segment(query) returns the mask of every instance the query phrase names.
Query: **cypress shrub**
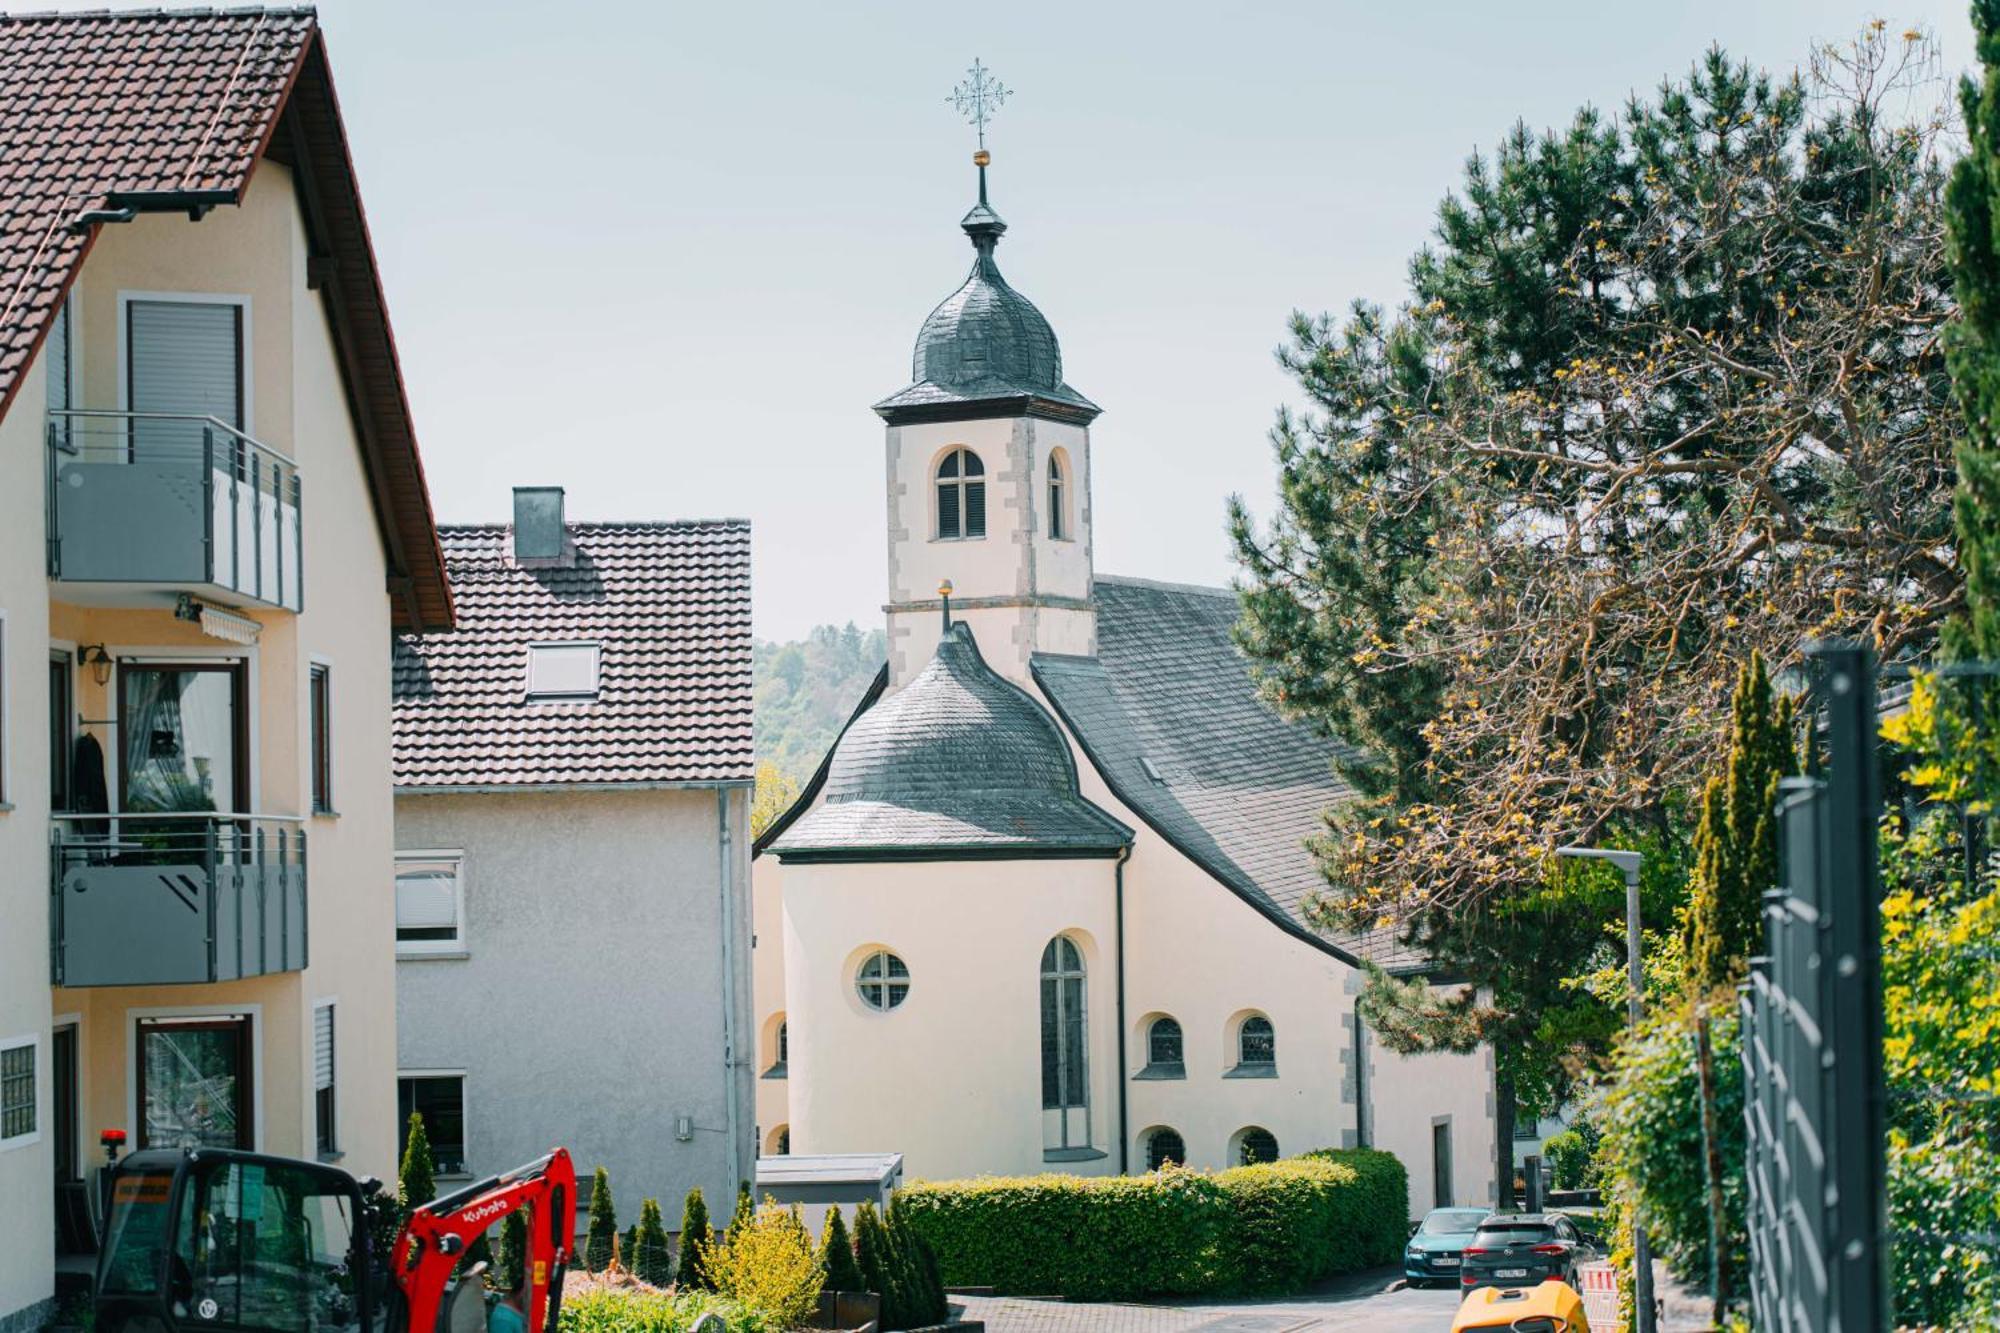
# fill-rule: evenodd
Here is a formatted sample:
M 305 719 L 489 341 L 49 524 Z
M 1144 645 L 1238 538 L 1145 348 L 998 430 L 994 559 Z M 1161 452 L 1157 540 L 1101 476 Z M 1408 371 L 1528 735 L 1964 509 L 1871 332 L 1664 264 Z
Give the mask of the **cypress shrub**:
M 666 1287 L 673 1281 L 674 1269 L 659 1203 L 656 1199 L 648 1198 L 643 1201 L 641 1214 L 626 1259 L 627 1268 L 640 1280 L 656 1287 Z
M 939 1286 L 991 1286 L 1004 1294 L 1040 1294 L 1094 1301 L 1293 1290 L 1331 1275 L 1397 1261 L 1407 1238 L 1407 1176 L 1391 1154 L 1369 1150 L 1332 1151 L 1210 1174 L 1177 1168 L 1137 1177 L 1042 1176 L 919 1183 L 897 1193 L 913 1237 L 933 1249 L 941 1271 Z
M 675 1276 L 675 1285 L 682 1291 L 713 1290 L 713 1282 L 707 1267 L 707 1257 L 714 1240 L 712 1229 L 702 1190 L 698 1185 L 689 1191 L 685 1199 L 680 1231 L 678 1263 Z
M 405 1219 L 414 1209 L 436 1198 L 434 1161 L 421 1113 L 412 1111 L 409 1121 L 409 1131 L 399 1173 L 398 1204 L 401 1213 Z
M 856 1262 L 854 1248 L 840 1207 L 829 1207 L 821 1241 L 821 1253 L 826 1272 L 825 1289 L 832 1291 L 859 1292 L 865 1290 L 860 1270 Z
M 725 1242 L 752 1221 L 756 1210 L 749 1183 L 739 1183 L 739 1190 L 737 1194 L 731 1219 L 725 1230 Z
M 585 1268 L 597 1273 L 608 1268 L 612 1260 L 617 1229 L 614 1207 L 606 1169 L 599 1165 L 593 1176 L 584 1255 Z
M 855 1231 L 856 1260 L 864 1290 L 876 1293 L 881 1299 L 880 1324 L 885 1329 L 901 1329 L 900 1285 L 896 1280 L 894 1257 L 888 1234 L 872 1202 L 864 1201 L 857 1208 Z
M 493 1269 L 493 1287 L 502 1292 L 509 1292 L 520 1284 L 526 1273 L 528 1232 L 527 1227 L 527 1213 L 523 1210 L 516 1210 L 503 1219 L 500 1230 L 500 1237 Z

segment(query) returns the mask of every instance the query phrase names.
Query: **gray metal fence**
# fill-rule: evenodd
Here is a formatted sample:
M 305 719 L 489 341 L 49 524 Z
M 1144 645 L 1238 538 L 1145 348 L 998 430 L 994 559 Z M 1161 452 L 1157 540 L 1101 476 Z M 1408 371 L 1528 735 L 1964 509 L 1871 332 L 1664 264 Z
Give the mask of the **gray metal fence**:
M 1859 1333 L 1890 1328 L 1884 1158 L 1885 1096 L 1876 828 L 1882 809 L 1876 755 L 1876 669 L 1869 651 L 1849 643 L 1827 643 L 1808 649 L 1825 759 L 1818 775 L 1784 780 L 1780 800 L 1780 886 L 1765 894 L 1766 946 L 1741 994 L 1753 1324 L 1760 1330 Z

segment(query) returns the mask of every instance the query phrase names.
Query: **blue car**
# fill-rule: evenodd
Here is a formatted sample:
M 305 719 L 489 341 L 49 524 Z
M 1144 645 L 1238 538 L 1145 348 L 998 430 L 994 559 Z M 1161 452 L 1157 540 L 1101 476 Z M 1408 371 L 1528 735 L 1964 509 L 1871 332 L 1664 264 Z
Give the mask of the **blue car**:
M 1404 1272 L 1410 1286 L 1417 1287 L 1433 1284 L 1459 1285 L 1464 1251 L 1490 1210 L 1483 1208 L 1444 1207 L 1432 1210 L 1413 1230 L 1404 1255 Z

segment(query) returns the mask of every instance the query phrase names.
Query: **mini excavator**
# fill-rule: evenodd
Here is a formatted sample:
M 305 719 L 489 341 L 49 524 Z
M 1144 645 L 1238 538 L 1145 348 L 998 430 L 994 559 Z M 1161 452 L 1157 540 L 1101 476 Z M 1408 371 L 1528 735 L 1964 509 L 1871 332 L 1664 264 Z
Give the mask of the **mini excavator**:
M 109 1168 L 109 1207 L 96 1278 L 95 1333 L 484 1333 L 486 1318 L 484 1262 L 464 1263 L 469 1250 L 496 1222 L 527 1209 L 527 1246 L 519 1298 L 528 1333 L 556 1333 L 563 1281 L 573 1247 L 576 1181 L 570 1156 L 561 1148 L 503 1175 L 481 1180 L 416 1209 L 398 1226 L 396 1205 L 373 1177 L 359 1181 L 334 1166 L 227 1149 L 193 1148 L 136 1151 Z

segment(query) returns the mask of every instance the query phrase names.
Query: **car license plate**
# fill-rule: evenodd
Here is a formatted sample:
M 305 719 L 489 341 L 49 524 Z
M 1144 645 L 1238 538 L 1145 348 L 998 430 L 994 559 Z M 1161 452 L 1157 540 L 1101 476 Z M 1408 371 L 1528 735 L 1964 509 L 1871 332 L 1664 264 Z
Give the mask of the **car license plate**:
M 1440 1256 L 1433 1259 L 1433 1263 L 1439 1268 L 1455 1268 L 1460 1266 L 1460 1258 Z
M 1495 1275 L 1501 1278 L 1525 1278 L 1527 1274 L 1527 1269 L 1498 1269 Z

